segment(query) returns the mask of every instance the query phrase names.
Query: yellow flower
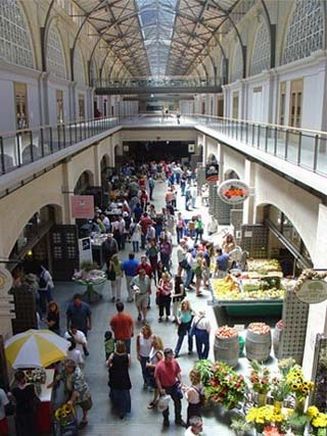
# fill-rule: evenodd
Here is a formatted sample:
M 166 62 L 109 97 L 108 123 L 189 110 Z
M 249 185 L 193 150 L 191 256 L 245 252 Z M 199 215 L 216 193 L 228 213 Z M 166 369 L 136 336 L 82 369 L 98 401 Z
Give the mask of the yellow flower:
M 315 406 L 310 406 L 307 410 L 307 414 L 310 418 L 314 418 L 318 416 L 319 412 L 318 408 Z

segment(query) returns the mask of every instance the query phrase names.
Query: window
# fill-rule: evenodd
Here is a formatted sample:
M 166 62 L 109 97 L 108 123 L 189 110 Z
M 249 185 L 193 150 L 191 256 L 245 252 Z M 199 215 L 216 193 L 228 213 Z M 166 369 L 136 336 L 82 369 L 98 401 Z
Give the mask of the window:
M 261 73 L 264 70 L 270 68 L 270 39 L 268 29 L 266 24 L 262 23 L 257 32 L 256 35 L 253 48 L 253 53 L 251 65 L 250 70 L 250 74 L 253 75 Z
M 280 125 L 284 125 L 285 123 L 285 116 L 286 98 L 286 82 L 281 82 L 280 85 L 280 93 L 279 112 L 279 123 Z
M 56 90 L 56 104 L 57 122 L 58 124 L 64 122 L 64 100 L 63 91 L 61 90 Z
M 290 63 L 296 60 L 304 58 L 308 56 L 312 53 L 324 47 L 324 12 L 321 0 L 296 0 L 295 7 L 290 19 L 282 59 L 282 64 Z
M 28 127 L 28 119 L 27 96 L 27 88 L 26 84 L 22 83 L 14 83 L 15 102 L 16 114 L 16 121 L 17 129 L 23 129 Z
M 239 115 L 239 94 L 238 92 L 234 92 L 233 95 L 233 99 L 232 114 L 232 118 L 234 119 L 238 119 Z
M 84 96 L 83 94 L 79 94 L 78 97 L 78 114 L 80 119 L 84 119 L 85 117 L 85 101 Z
M 234 49 L 233 60 L 232 64 L 231 77 L 231 82 L 233 82 L 242 78 L 243 76 L 243 59 L 241 47 L 238 41 L 237 44 Z
M 62 78 L 67 78 L 63 49 L 61 41 L 58 30 L 52 26 L 49 32 L 47 42 L 47 70 L 52 72 L 56 76 Z
M 291 81 L 290 107 L 289 125 L 293 127 L 301 127 L 302 104 L 303 88 L 303 80 L 301 79 Z
M 30 68 L 34 67 L 33 55 L 30 40 L 29 32 L 25 20 L 25 18 L 16 0 L 0 0 L 0 59 L 3 59 L 8 62 Z
M 76 47 L 74 55 L 74 80 L 77 82 L 81 84 L 85 84 L 85 74 L 83 58 L 80 50 L 79 47 Z

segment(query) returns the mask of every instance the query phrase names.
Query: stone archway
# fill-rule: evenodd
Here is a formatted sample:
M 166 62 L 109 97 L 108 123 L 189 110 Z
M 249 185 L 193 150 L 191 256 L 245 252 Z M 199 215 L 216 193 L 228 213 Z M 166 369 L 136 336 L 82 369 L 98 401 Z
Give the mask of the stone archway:
M 86 170 L 81 173 L 74 187 L 74 194 L 81 194 L 87 190 L 90 187 L 94 186 L 94 175 L 90 170 Z

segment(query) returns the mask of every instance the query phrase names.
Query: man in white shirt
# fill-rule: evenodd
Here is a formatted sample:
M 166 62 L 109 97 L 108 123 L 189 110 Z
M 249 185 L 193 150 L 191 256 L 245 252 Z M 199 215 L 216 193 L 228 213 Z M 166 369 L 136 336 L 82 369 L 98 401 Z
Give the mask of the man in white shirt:
M 87 340 L 85 334 L 74 326 L 72 326 L 69 330 L 68 329 L 64 335 L 64 337 L 67 339 L 73 338 L 76 344 L 76 349 L 80 351 L 83 356 L 85 354 L 84 350 L 87 349 Z
M 197 351 L 199 360 L 203 359 L 207 359 L 209 354 L 209 336 L 211 327 L 209 319 L 207 318 L 205 310 L 200 310 L 199 312 L 193 319 L 191 330 L 195 337 Z
M 184 436 L 188 436 L 199 435 L 204 434 L 202 433 L 203 427 L 203 422 L 201 417 L 197 416 L 192 416 L 190 419 L 190 425 L 186 430 L 184 434 Z

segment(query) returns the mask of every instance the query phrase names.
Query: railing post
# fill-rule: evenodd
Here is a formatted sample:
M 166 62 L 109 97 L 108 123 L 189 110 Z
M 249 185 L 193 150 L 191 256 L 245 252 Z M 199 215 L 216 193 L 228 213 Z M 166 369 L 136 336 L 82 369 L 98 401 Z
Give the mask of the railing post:
M 277 154 L 277 134 L 278 130 L 277 127 L 275 127 L 274 132 L 274 156 L 278 155 Z
M 252 124 L 252 146 L 256 145 L 254 144 L 255 136 L 255 126 L 256 125 Z
M 53 151 L 53 138 L 52 127 L 50 126 L 49 130 L 50 146 L 50 152 L 52 155 Z
M 44 145 L 44 132 L 42 126 L 40 129 L 40 133 L 41 149 L 41 154 L 43 158 L 45 156 Z
M 65 126 L 66 125 L 62 124 L 63 134 L 63 140 L 64 148 L 66 148 L 66 137 Z
M 299 131 L 298 138 L 298 146 L 297 161 L 297 165 L 300 166 L 301 162 L 301 155 L 302 149 L 301 151 L 302 145 L 302 133 L 303 132 Z
M 33 134 L 31 129 L 29 133 L 30 143 L 30 152 L 31 162 L 34 162 L 33 144 Z
M 80 120 L 79 125 L 79 141 L 78 141 L 79 143 L 82 139 L 82 125 Z
M 317 169 L 318 155 L 319 137 L 319 135 L 318 134 L 315 135 L 314 150 L 314 159 L 313 166 L 313 170 L 315 173 Z
M 269 129 L 267 125 L 265 128 L 265 152 L 269 151 L 268 150 L 268 129 Z
M 288 156 L 288 148 L 289 132 L 287 128 L 285 138 L 285 145 L 284 156 L 284 160 L 287 160 Z
M 257 144 L 257 148 L 260 149 L 260 125 L 258 125 L 258 129 Z
M 20 142 L 21 134 L 19 133 L 16 134 L 17 145 L 17 149 L 18 163 L 18 167 L 21 167 L 22 164 L 21 159 L 21 154 L 20 150 L 21 152 Z
M 71 146 L 73 142 L 72 135 L 72 126 L 73 125 L 69 124 L 69 141 Z
M 246 124 L 245 123 L 246 129 L 246 144 L 248 144 L 248 126 L 249 126 L 247 121 L 245 122 Z
M 243 139 L 243 123 L 241 120 L 240 125 L 240 140 L 242 143 Z
M 61 126 L 57 125 L 57 132 L 58 146 L 58 150 L 62 149 L 61 148 L 60 139 L 60 127 Z
M 1 170 L 2 174 L 4 174 L 6 173 L 5 162 L 4 155 L 4 151 L 3 138 L 1 135 L 0 139 L 0 143 L 1 163 Z

